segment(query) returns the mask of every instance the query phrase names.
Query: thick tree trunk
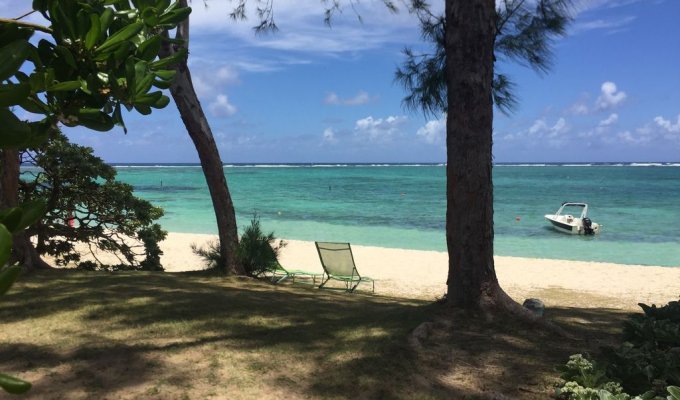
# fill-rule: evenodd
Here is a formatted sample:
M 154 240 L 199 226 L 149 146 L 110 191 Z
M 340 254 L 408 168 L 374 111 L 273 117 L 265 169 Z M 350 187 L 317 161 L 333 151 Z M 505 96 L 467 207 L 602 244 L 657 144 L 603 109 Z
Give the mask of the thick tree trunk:
M 18 190 L 20 171 L 20 162 L 19 151 L 14 149 L 3 149 L 0 153 L 0 208 L 16 207 L 18 204 Z M 42 260 L 31 242 L 29 237 L 25 231 L 15 233 L 13 241 L 11 262 L 17 262 L 23 266 L 26 270 L 39 269 L 48 269 L 53 268 L 43 260 Z
M 492 124 L 493 120 L 492 86 L 494 61 L 495 13 L 495 0 L 446 0 L 446 43 L 447 63 L 446 68 L 448 95 L 447 136 L 447 204 L 446 233 L 449 264 L 447 299 L 453 306 L 469 309 L 494 307 L 502 303 L 512 302 L 499 286 L 494 267 L 493 248 Z

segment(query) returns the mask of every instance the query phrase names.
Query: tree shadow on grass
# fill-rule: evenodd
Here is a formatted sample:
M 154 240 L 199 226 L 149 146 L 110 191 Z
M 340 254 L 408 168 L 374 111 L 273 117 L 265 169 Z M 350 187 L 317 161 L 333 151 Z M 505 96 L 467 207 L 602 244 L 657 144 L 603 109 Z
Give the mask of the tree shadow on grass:
M 0 304 L 0 320 L 6 329 L 31 327 L 31 334 L 12 333 L 10 343 L 0 345 L 0 370 L 19 373 L 27 379 L 35 376 L 33 397 L 89 398 L 115 392 L 115 397 L 203 398 L 212 396 L 253 397 L 266 393 L 270 396 L 294 398 L 464 398 L 486 393 L 508 393 L 520 399 L 534 391 L 543 395 L 544 376 L 578 348 L 591 349 L 612 338 L 624 314 L 611 310 L 553 309 L 551 315 L 581 341 L 567 341 L 504 320 L 485 323 L 454 315 L 452 325 L 436 328 L 418 352 L 409 347 L 407 337 L 418 324 L 431 319 L 440 311 L 433 303 L 358 293 L 352 294 L 315 290 L 302 285 L 275 286 L 251 279 L 207 277 L 195 274 L 119 273 L 114 274 L 50 271 L 27 277 Z

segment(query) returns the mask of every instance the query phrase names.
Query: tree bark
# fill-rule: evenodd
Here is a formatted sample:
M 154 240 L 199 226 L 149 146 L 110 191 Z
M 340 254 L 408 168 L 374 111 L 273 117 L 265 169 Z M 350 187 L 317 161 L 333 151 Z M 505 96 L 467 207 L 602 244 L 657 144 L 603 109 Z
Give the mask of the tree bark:
M 236 251 L 238 244 L 238 234 L 234 207 L 227 184 L 222 161 L 207 119 L 196 94 L 186 59 L 176 66 L 177 73 L 170 89 L 171 94 L 175 102 L 185 126 L 196 148 L 211 197 L 216 217 L 220 247 L 220 255 L 225 265 L 223 267 L 226 272 L 239 275 L 246 275 L 245 270 L 236 257 Z M 189 32 L 189 17 L 177 27 L 175 38 L 184 41 L 184 46 L 188 48 Z M 175 49 L 166 41 L 161 50 L 161 57 L 167 57 L 174 54 Z M 187 7 L 186 0 L 180 0 L 180 7 Z
M 493 248 L 492 122 L 493 118 L 492 85 L 493 78 L 495 23 L 496 15 L 494 0 L 446 0 L 446 68 L 448 96 L 447 133 L 447 196 L 446 235 L 449 258 L 449 271 L 447 281 L 447 301 L 456 307 L 465 309 L 486 308 L 513 302 L 499 286 L 494 267 Z
M 18 205 L 18 191 L 20 172 L 20 160 L 19 151 L 15 149 L 3 149 L 0 153 L 0 168 L 1 172 L 0 183 L 0 209 L 15 207 Z M 12 255 L 10 262 L 19 262 L 25 270 L 45 269 L 49 269 L 53 268 L 40 257 L 32 243 L 26 231 L 15 233 L 13 238 Z

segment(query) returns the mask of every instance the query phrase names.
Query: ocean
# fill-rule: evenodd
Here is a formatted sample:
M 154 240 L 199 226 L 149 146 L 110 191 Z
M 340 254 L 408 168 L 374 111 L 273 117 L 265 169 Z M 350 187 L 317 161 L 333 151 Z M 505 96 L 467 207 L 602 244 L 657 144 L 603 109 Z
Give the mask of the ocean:
M 493 168 L 495 255 L 680 267 L 680 163 L 621 163 L 617 164 L 497 164 Z M 250 165 L 225 165 L 225 171 L 236 210 L 239 228 L 246 226 L 254 215 L 259 216 L 263 229 L 283 238 L 314 241 L 339 241 L 364 245 L 425 250 L 445 251 L 445 166 L 441 164 L 254 164 Z M 216 233 L 215 219 L 208 191 L 199 165 L 117 165 L 119 179 L 134 186 L 136 194 L 163 208 L 166 214 L 160 222 L 164 229 L 174 232 Z M 588 237 L 567 235 L 553 230 L 544 218 L 544 214 L 553 214 L 564 201 L 589 203 L 589 218 L 603 226 L 601 235 Z

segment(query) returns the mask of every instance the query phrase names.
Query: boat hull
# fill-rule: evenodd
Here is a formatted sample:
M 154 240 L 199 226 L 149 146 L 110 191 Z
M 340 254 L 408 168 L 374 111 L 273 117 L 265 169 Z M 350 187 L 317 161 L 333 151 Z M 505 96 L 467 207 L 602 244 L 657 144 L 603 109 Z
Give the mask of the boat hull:
M 568 216 L 560 215 L 545 215 L 546 220 L 550 222 L 552 227 L 561 232 L 576 235 L 586 235 L 586 233 L 581 219 Z M 592 234 L 600 234 L 600 226 L 596 223 L 592 223 L 591 228 L 593 230 Z

